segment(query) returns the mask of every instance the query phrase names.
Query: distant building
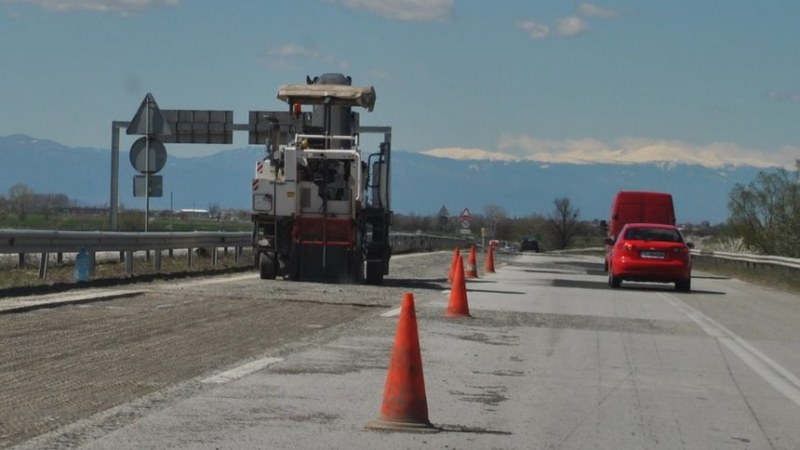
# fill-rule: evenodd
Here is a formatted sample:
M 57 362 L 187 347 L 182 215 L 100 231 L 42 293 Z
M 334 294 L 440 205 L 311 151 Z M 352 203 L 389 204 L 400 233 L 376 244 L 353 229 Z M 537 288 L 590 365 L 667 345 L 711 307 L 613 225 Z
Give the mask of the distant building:
M 209 218 L 210 214 L 208 210 L 204 209 L 180 209 L 177 213 L 178 218 L 184 220 L 188 219 Z

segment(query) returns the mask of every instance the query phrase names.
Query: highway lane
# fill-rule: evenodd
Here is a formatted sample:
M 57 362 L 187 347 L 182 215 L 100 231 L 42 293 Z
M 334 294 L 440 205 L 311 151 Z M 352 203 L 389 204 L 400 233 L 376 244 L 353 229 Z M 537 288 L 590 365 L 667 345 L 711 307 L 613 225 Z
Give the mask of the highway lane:
M 413 258 L 398 256 L 392 260 L 393 273 L 384 287 L 331 285 L 260 280 L 256 274 L 125 285 L 112 288 L 83 290 L 34 297 L 0 299 L 0 336 L 0 449 L 11 445 L 211 371 L 289 345 L 302 336 L 316 336 L 322 340 L 329 330 L 368 313 L 377 306 L 386 307 L 397 304 L 404 290 L 425 287 L 431 282 L 438 289 L 445 276 L 445 269 L 433 273 L 427 265 L 449 265 L 450 254 L 442 252 Z M 40 307 L 68 302 L 57 308 Z
M 24 443 L 21 448 L 517 448 L 672 448 L 800 449 L 800 361 L 798 357 L 800 306 L 797 296 L 698 273 L 691 294 L 675 293 L 670 285 L 625 283 L 618 291 L 609 289 L 598 257 L 525 254 L 508 258 L 498 255 L 498 273 L 467 282 L 471 319 L 453 321 L 443 317 L 448 295 L 442 277 L 451 255 L 443 253 L 396 260 L 397 277 L 385 288 L 274 282 L 266 294 L 261 280 L 210 280 L 190 286 L 166 286 L 133 301 L 144 303 L 128 315 L 131 322 L 151 323 L 152 309 L 181 310 L 171 319 L 182 323 L 186 305 L 203 305 L 185 328 L 201 327 L 201 331 L 183 338 L 157 333 L 136 354 L 154 353 L 143 365 L 156 367 L 155 373 L 173 372 L 163 367 L 184 367 L 171 379 L 159 379 L 147 388 L 93 410 L 104 411 L 80 421 Z M 397 317 L 394 313 L 403 291 L 413 291 L 416 299 L 430 420 L 443 431 L 435 434 L 380 433 L 363 429 L 378 414 Z M 295 333 L 275 342 L 267 334 L 250 341 L 244 338 L 259 326 L 246 327 L 248 313 L 255 323 L 279 327 L 284 320 Z M 222 351 L 198 351 L 187 343 L 179 351 L 167 352 L 178 341 L 194 342 L 213 330 L 222 330 L 203 342 Z M 72 308 L 79 315 L 97 307 L 122 307 L 130 298 Z M 241 303 L 239 320 L 226 320 L 224 311 Z M 247 350 L 221 358 L 241 338 Z M 185 351 L 207 362 L 190 364 L 177 356 Z M 77 374 L 81 364 L 96 364 L 93 356 L 69 364 Z M 94 397 L 101 398 L 121 388 L 115 384 Z M 56 387 L 66 392 L 77 376 Z M 270 315 L 284 307 L 286 315 Z

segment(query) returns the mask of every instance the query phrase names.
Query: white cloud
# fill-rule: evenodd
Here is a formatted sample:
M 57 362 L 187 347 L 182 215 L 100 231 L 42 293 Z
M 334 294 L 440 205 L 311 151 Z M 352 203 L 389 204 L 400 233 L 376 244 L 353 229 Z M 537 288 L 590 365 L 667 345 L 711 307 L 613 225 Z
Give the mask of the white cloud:
M 774 90 L 768 90 L 767 95 L 770 100 L 779 101 L 800 102 L 800 91 L 788 92 L 782 92 Z
M 286 44 L 286 45 L 266 50 L 269 67 L 278 70 L 284 70 L 296 68 L 296 62 L 300 60 L 313 60 L 324 61 L 327 65 L 336 67 L 340 69 L 346 69 L 349 65 L 347 61 L 340 60 L 332 55 L 324 54 L 318 49 L 295 44 Z
M 618 17 L 618 12 L 589 3 L 581 3 L 577 10 L 577 15 L 565 17 L 558 19 L 552 27 L 557 35 L 563 37 L 571 37 L 586 33 L 591 30 L 590 24 L 583 18 L 612 19 Z M 540 23 L 530 20 L 516 22 L 516 27 L 525 31 L 529 34 L 531 38 L 537 40 L 549 37 L 551 33 L 551 26 L 546 24 Z
M 432 156 L 464 160 L 523 161 L 533 161 L 545 164 L 558 163 L 583 164 L 651 164 L 656 163 L 668 166 L 679 164 L 693 164 L 716 168 L 728 165 L 738 166 L 769 167 L 780 166 L 793 169 L 795 159 L 800 152 L 800 148 L 787 146 L 776 151 L 768 151 L 744 148 L 734 144 L 716 142 L 705 145 L 694 145 L 672 140 L 657 140 L 627 137 L 618 139 L 611 145 L 596 139 L 543 140 L 524 135 L 504 135 L 499 142 L 497 151 L 457 148 L 441 148 L 422 152 Z
M 125 14 L 137 13 L 147 9 L 170 7 L 175 7 L 179 5 L 180 0 L 1 0 L 5 3 L 27 3 L 35 5 L 49 11 L 58 12 L 67 12 L 75 10 L 81 10 L 99 12 L 113 12 Z
M 501 152 L 478 149 L 473 149 L 453 147 L 447 148 L 439 148 L 421 152 L 426 155 L 444 158 L 462 160 L 480 160 L 503 161 L 518 161 L 521 159 L 513 155 Z
M 556 29 L 558 34 L 566 37 L 579 35 L 589 31 L 589 24 L 583 19 L 576 16 L 571 16 L 569 17 L 562 18 L 557 21 Z
M 268 50 L 267 55 L 281 57 L 300 57 L 317 58 L 321 55 L 318 50 L 295 44 L 288 44 L 286 45 Z
M 542 24 L 532 21 L 520 21 L 516 23 L 517 27 L 525 31 L 529 34 L 531 38 L 536 40 L 543 39 L 548 37 L 550 33 L 550 27 L 544 24 Z
M 406 21 L 448 21 L 453 17 L 454 0 L 326 0 L 332 3 L 336 3 L 341 4 L 352 9 L 363 10 L 391 19 Z
M 588 3 L 579 4 L 578 13 L 584 16 L 600 18 L 611 19 L 618 17 L 618 13 L 612 10 L 604 8 Z

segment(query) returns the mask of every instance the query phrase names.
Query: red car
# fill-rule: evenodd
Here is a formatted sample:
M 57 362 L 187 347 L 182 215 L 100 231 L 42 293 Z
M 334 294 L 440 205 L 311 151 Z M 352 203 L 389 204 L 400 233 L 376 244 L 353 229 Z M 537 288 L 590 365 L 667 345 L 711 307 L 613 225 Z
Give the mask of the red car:
M 616 240 L 605 240 L 611 248 L 609 259 L 608 278 L 609 287 L 619 288 L 622 281 L 635 281 L 675 283 L 675 290 L 686 292 L 691 290 L 691 261 L 690 250 L 694 246 L 690 243 L 686 243 L 676 227 L 672 225 L 645 223 L 630 223 L 623 227 Z

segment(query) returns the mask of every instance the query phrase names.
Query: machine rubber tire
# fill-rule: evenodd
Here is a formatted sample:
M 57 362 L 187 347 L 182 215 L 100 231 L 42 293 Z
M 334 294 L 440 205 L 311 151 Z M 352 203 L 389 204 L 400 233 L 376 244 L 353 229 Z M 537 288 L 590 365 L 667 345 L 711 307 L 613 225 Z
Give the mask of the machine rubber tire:
M 276 269 L 275 258 L 271 256 L 266 253 L 261 253 L 259 257 L 259 273 L 261 279 L 267 279 L 274 280 L 276 277 Z
M 691 278 L 689 278 L 685 280 L 680 280 L 675 282 L 675 287 L 676 291 L 683 292 L 690 292 L 691 288 Z
M 366 283 L 373 285 L 382 285 L 383 283 L 384 272 L 383 269 L 383 264 L 379 263 L 374 263 L 366 262 Z

